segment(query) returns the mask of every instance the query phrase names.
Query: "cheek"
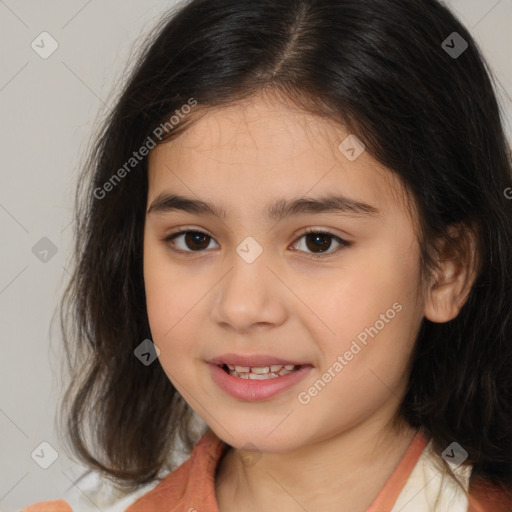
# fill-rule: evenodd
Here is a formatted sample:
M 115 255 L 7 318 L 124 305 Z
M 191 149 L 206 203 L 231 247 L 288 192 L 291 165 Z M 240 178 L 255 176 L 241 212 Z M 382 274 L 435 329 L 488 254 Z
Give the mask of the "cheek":
M 188 320 L 187 311 L 190 311 L 190 291 L 188 287 L 183 287 L 178 268 L 172 266 L 162 258 L 158 256 L 158 251 L 145 250 L 144 274 L 147 313 L 153 343 L 160 349 L 159 361 L 167 376 L 176 389 L 183 395 L 188 387 L 185 383 L 185 389 L 181 389 L 181 383 L 187 382 L 187 374 L 183 360 L 192 353 L 194 336 L 190 335 Z
M 378 374 L 389 375 L 392 382 L 396 382 L 402 374 L 421 323 L 422 307 L 416 295 L 419 277 L 419 262 L 416 248 L 407 249 L 407 244 L 376 242 L 373 247 L 366 246 L 364 250 L 354 252 L 344 260 L 344 268 L 339 270 L 337 276 L 329 282 L 329 288 L 313 287 L 310 299 L 322 322 L 313 319 L 308 327 L 314 334 L 322 348 L 323 356 L 322 366 L 326 369 L 332 366 L 340 355 L 347 355 L 347 367 L 342 371 L 346 376 L 357 380 L 372 377 L 370 368 Z
M 364 267 L 358 279 L 355 273 L 345 280 L 343 285 L 336 288 L 330 298 L 323 303 L 316 302 L 319 311 L 325 311 L 325 320 L 336 334 L 326 333 L 325 327 L 314 326 L 314 335 L 322 351 L 322 363 L 314 378 L 302 387 L 301 405 L 309 401 L 304 409 L 310 418 L 321 418 L 326 410 L 331 410 L 331 429 L 333 434 L 341 426 L 349 428 L 380 408 L 388 400 L 397 397 L 396 407 L 407 379 L 408 364 L 421 319 L 415 306 L 409 299 L 411 285 L 403 275 L 390 270 L 386 273 L 371 271 Z
M 177 265 L 172 265 L 166 251 L 150 240 L 144 245 L 144 279 L 147 313 L 153 340 L 161 349 L 172 340 L 181 323 L 194 303 L 194 299 L 197 294 L 194 290 L 195 286 L 192 281 L 189 286 L 183 286 L 187 281 L 187 277 L 181 267 Z
M 204 322 L 197 321 L 207 317 L 208 313 L 207 295 L 216 282 L 214 278 L 210 284 L 206 275 L 197 271 L 197 266 L 172 263 L 167 250 L 156 245 L 147 244 L 144 250 L 144 278 L 148 319 L 153 341 L 160 351 L 159 359 L 163 368 L 175 386 L 179 389 L 179 382 L 188 382 L 191 374 L 190 368 L 187 364 L 201 358 L 201 341 L 204 337 Z M 171 377 L 176 375 L 176 381 Z
M 173 310 L 172 304 L 170 302 L 171 296 L 170 292 L 172 284 L 170 281 L 171 275 L 158 251 L 151 242 L 145 240 L 144 253 L 144 264 L 143 266 L 147 313 L 152 334 L 155 342 L 164 335 L 165 331 L 172 326 L 169 316 Z

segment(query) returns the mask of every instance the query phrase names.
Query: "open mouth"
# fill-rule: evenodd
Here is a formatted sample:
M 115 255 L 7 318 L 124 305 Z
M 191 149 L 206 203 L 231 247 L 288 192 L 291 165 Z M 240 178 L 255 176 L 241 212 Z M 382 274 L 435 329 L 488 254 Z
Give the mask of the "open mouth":
M 263 380 L 275 378 L 293 373 L 302 367 L 299 365 L 273 365 L 262 367 L 246 367 L 223 364 L 219 365 L 225 372 L 234 377 L 253 380 Z
M 229 363 L 221 360 L 210 360 L 208 364 L 213 382 L 223 391 L 232 397 L 241 400 L 254 402 L 270 399 L 298 385 L 314 368 L 311 364 L 283 361 L 272 360 L 272 356 L 266 358 L 268 362 L 265 366 L 243 366 L 230 364 L 237 362 L 234 356 L 221 356 L 230 359 Z M 251 363 L 261 365 L 266 363 L 264 357 L 252 357 L 252 362 L 247 356 L 243 364 Z M 237 358 L 244 360 L 243 356 Z

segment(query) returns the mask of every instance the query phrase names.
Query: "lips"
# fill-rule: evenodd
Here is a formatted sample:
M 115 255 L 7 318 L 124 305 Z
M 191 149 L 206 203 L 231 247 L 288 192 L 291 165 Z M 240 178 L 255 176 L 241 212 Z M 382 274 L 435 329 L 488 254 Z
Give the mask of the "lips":
M 246 401 L 257 401 L 270 399 L 298 385 L 313 369 L 313 365 L 305 365 L 294 371 L 285 375 L 272 377 L 261 375 L 252 375 L 258 379 L 247 379 L 234 376 L 226 372 L 220 365 L 209 362 L 208 365 L 212 379 L 220 389 L 232 397 L 238 399 Z M 265 380 L 260 380 L 261 376 Z

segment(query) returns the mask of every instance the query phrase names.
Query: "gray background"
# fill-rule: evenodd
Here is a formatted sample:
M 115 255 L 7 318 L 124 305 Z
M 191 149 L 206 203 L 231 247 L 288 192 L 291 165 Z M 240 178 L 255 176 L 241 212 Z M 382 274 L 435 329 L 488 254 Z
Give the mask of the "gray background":
M 72 239 L 72 209 L 77 173 L 101 111 L 111 104 L 134 47 L 174 1 L 115 0 L 29 1 L 0 0 L 0 23 L 2 66 L 0 80 L 0 103 L 2 126 L 0 153 L 2 160 L 0 175 L 0 225 L 2 236 L 0 263 L 0 306 L 2 323 L 0 409 L 0 511 L 13 511 L 36 501 L 61 498 L 73 492 L 92 510 L 107 510 L 86 486 L 72 484 L 83 469 L 67 457 L 55 432 L 54 422 L 57 400 L 62 390 L 61 353 L 58 323 L 50 330 L 50 321 L 67 279 Z M 510 57 L 512 45 L 512 0 L 452 0 L 447 3 L 474 35 L 499 82 L 498 96 L 505 114 L 507 134 L 512 138 L 512 61 Z M 44 441 L 50 443 L 60 456 L 46 471 L 35 463 L 30 454 Z M 41 58 L 30 45 L 44 30 L 58 42 L 58 49 L 46 59 Z M 41 261 L 31 250 L 45 236 L 58 248 L 55 255 L 48 254 L 46 262 Z

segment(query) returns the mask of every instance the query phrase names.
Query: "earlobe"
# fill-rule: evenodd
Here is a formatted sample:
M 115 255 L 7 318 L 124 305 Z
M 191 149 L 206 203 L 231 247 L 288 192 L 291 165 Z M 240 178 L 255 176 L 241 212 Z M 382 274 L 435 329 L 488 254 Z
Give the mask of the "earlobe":
M 449 237 L 456 243 L 455 247 L 443 238 L 442 247 L 438 252 L 438 267 L 430 283 L 424 308 L 424 317 L 432 322 L 441 323 L 448 322 L 457 316 L 465 303 L 476 277 L 476 241 L 474 232 L 466 227 L 465 229 L 455 226 L 450 226 L 448 233 Z

